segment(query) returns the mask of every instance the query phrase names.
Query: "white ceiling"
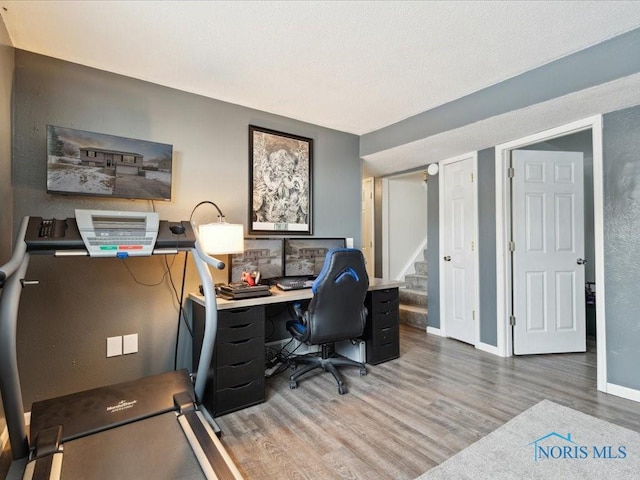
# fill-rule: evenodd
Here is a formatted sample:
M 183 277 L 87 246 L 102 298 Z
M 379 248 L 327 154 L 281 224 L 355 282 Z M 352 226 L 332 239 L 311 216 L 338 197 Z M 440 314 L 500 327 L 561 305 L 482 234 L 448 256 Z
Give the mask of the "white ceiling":
M 116 73 L 358 135 L 371 132 L 502 81 L 640 26 L 640 1 L 261 1 L 0 1 L 0 10 L 13 44 L 17 48 Z M 366 157 L 371 171 L 381 174 L 425 164 L 421 142 Z M 442 151 L 455 150 L 452 145 Z

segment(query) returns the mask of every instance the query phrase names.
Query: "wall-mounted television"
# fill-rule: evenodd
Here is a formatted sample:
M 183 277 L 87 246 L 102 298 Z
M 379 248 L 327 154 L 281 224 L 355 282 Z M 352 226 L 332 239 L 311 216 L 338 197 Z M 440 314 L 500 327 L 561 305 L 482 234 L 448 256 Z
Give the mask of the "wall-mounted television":
M 287 238 L 284 242 L 285 255 L 284 264 L 284 273 L 286 277 L 297 276 L 317 276 L 322 269 L 327 252 L 331 249 L 336 248 L 344 248 L 346 244 L 345 238 L 310 238 Z
M 172 145 L 48 125 L 47 130 L 47 192 L 52 194 L 97 196 L 104 197 L 171 201 L 172 183 Z
M 261 281 L 283 277 L 283 238 L 256 238 L 256 239 L 244 239 L 244 252 L 241 254 L 235 254 L 231 255 L 231 282 L 239 282 L 243 271 L 252 272 L 256 271 L 260 272 L 261 277 Z

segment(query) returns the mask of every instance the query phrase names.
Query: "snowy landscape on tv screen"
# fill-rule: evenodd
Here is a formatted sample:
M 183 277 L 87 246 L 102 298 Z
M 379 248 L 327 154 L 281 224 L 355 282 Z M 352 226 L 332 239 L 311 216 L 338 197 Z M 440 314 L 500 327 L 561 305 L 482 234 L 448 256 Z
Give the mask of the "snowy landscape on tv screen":
M 127 138 L 48 125 L 47 130 L 47 192 L 72 195 L 88 195 L 121 198 L 160 200 L 171 200 L 172 166 L 172 145 Z

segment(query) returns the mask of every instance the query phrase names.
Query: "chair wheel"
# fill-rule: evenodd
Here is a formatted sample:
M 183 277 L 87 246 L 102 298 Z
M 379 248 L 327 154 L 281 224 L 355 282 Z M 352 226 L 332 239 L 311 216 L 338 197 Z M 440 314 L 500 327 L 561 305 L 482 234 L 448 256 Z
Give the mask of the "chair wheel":
M 292 381 L 294 380 L 290 381 L 290 389 L 296 389 L 297 387 L 297 381 Z
M 367 371 L 365 367 L 364 367 L 360 369 L 360 376 L 364 376 L 367 375 Z
M 345 386 L 343 385 L 339 385 L 338 388 L 339 394 L 343 395 L 347 393 L 347 390 Z

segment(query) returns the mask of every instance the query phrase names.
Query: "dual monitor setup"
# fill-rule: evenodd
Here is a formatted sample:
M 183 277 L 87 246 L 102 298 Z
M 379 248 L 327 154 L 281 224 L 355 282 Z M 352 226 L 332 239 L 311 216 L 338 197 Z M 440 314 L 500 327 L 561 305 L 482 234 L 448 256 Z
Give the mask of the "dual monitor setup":
M 334 248 L 343 248 L 347 245 L 345 238 L 244 238 L 244 253 L 231 255 L 230 282 L 235 283 L 243 281 L 243 272 L 259 273 L 260 283 L 268 285 L 277 283 L 282 279 L 306 277 L 313 279 L 321 272 L 327 252 Z

